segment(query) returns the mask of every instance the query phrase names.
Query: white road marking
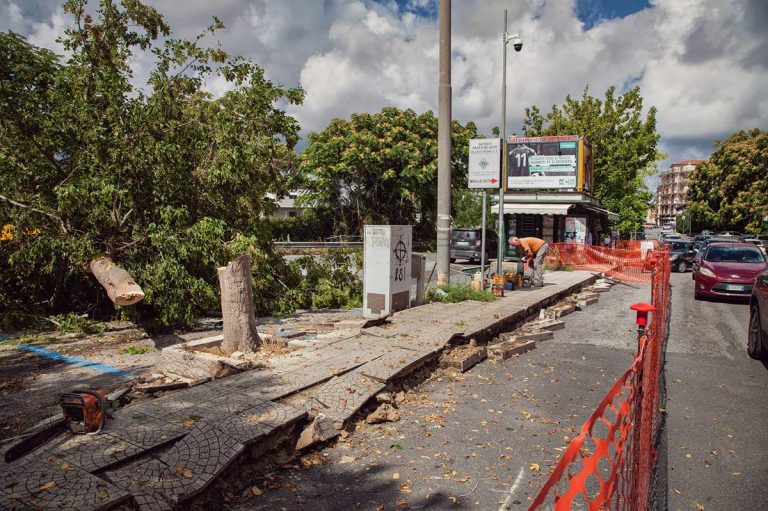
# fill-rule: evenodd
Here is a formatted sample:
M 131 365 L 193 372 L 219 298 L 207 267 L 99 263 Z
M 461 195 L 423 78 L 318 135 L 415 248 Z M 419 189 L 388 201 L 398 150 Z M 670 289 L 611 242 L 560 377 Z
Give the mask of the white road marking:
M 521 467 L 518 475 L 515 481 L 509 491 L 509 493 L 503 504 L 501 506 L 498 511 L 505 511 L 509 509 L 509 505 L 515 495 L 516 491 L 522 480 L 524 473 L 524 467 Z

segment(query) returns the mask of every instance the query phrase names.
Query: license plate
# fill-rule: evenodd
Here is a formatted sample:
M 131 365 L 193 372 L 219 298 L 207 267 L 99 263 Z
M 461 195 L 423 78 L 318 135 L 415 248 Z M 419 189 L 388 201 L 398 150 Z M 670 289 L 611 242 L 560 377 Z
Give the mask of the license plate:
M 743 285 L 727 284 L 725 286 L 726 291 L 744 291 L 744 289 L 745 289 Z

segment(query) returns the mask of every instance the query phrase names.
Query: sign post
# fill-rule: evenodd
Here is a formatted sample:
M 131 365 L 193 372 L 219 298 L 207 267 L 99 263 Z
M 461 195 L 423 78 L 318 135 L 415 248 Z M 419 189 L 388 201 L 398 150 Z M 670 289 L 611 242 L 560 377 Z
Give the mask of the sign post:
M 468 184 L 470 189 L 482 189 L 482 219 L 481 254 L 480 261 L 483 280 L 485 279 L 486 253 L 486 224 L 487 198 L 486 189 L 497 189 L 500 185 L 501 171 L 502 139 L 472 139 L 469 145 Z

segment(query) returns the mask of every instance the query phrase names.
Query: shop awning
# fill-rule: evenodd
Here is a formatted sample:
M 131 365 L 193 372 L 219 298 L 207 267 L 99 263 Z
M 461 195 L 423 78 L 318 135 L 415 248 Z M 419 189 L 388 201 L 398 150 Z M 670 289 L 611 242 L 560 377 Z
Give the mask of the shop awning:
M 568 210 L 573 204 L 566 203 L 562 204 L 526 203 L 504 203 L 504 214 L 531 214 L 554 215 L 568 215 Z M 491 206 L 490 212 L 498 214 L 498 205 L 496 204 Z
M 620 220 L 620 216 L 616 213 L 610 211 L 593 205 L 585 205 L 586 208 L 597 213 L 601 214 L 606 215 L 609 221 L 614 221 L 616 222 Z

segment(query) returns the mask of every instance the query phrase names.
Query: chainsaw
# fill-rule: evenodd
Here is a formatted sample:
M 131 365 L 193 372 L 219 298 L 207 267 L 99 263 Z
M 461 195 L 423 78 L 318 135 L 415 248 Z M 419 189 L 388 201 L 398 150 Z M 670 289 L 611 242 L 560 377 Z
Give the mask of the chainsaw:
M 33 433 L 27 438 L 14 445 L 5 452 L 4 457 L 6 463 L 12 462 L 45 443 L 60 433 L 68 431 L 73 434 L 82 435 L 95 435 L 101 433 L 106 422 L 108 398 L 102 390 L 75 389 L 71 391 L 60 395 L 59 403 L 62 408 L 62 418 L 52 423 L 40 431 Z

